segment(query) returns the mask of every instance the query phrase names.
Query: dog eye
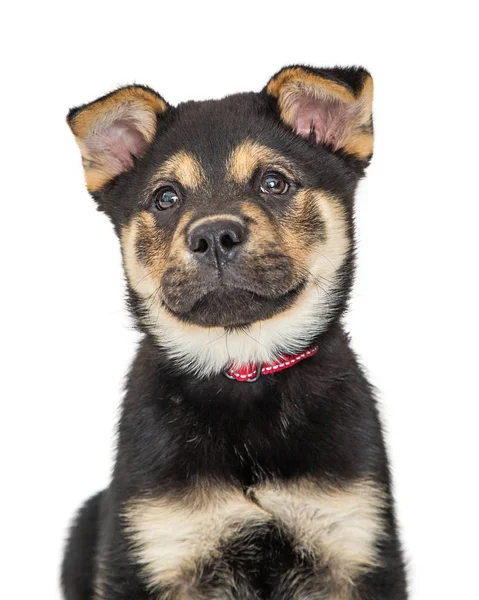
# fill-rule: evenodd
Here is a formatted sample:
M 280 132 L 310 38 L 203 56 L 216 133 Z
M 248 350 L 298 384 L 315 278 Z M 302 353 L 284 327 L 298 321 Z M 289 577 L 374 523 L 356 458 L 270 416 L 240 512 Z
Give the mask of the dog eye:
M 287 180 L 281 174 L 274 172 L 269 172 L 262 176 L 260 187 L 262 193 L 269 194 L 283 194 L 287 192 L 290 186 Z
M 165 210 L 171 208 L 179 203 L 179 197 L 176 191 L 172 187 L 166 186 L 159 189 L 156 194 L 155 201 L 155 205 L 158 210 Z

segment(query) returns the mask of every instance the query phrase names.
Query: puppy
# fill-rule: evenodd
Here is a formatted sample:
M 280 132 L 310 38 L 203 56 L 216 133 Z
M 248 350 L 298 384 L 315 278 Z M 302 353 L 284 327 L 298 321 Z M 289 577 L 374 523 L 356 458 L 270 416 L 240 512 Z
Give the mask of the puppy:
M 404 566 L 395 522 L 387 458 L 373 392 L 353 353 L 341 323 L 352 284 L 354 265 L 353 204 L 355 189 L 372 155 L 372 78 L 363 68 L 314 68 L 292 65 L 275 74 L 261 92 L 237 94 L 218 100 L 182 103 L 174 108 L 150 88 L 136 85 L 120 89 L 70 112 L 67 120 L 81 151 L 87 187 L 99 207 L 110 218 L 121 244 L 130 308 L 143 337 L 128 377 L 119 426 L 116 461 L 110 485 L 83 505 L 71 529 L 63 563 L 62 584 L 66 600 L 255 600 L 402 600 L 406 598 Z

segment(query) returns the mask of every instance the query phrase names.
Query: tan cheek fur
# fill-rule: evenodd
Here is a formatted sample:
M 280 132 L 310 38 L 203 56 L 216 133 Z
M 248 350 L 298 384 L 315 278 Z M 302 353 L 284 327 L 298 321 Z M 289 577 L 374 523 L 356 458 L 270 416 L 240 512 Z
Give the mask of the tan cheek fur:
M 171 242 L 169 249 L 169 256 L 174 257 L 174 261 L 177 266 L 181 266 L 184 273 L 185 277 L 187 273 L 183 270 L 189 268 L 196 271 L 197 268 L 194 259 L 191 254 L 187 249 L 184 241 L 186 228 L 191 219 L 191 213 L 187 212 L 180 218 Z
M 281 245 L 287 252 L 291 259 L 297 277 L 309 277 L 310 282 L 303 294 L 306 295 L 309 287 L 328 289 L 329 282 L 333 282 L 335 274 L 343 264 L 350 249 L 351 243 L 345 213 L 340 201 L 332 195 L 309 189 L 299 191 L 296 204 L 283 222 L 279 223 L 278 230 L 281 241 Z M 318 235 L 315 243 L 309 242 L 305 237 L 300 225 L 309 219 L 305 212 L 307 202 L 315 205 L 317 213 L 324 227 L 324 235 Z
M 331 195 L 321 192 L 314 192 L 313 195 L 318 207 L 320 215 L 325 227 L 325 234 L 324 239 L 319 239 L 311 249 L 309 257 L 309 268 L 311 273 L 316 276 L 320 275 L 325 278 L 331 279 L 336 271 L 342 266 L 350 249 L 351 243 L 345 212 L 340 200 Z
M 266 216 L 263 210 L 251 202 L 243 202 L 241 205 L 241 212 L 250 219 L 249 234 L 244 249 L 245 253 L 258 253 L 258 254 L 270 252 L 277 246 L 279 241 L 271 223 Z
M 261 209 L 250 202 L 243 202 L 242 207 L 242 213 L 249 217 L 254 222 L 250 227 L 250 235 L 245 249 L 251 252 L 270 251 L 275 246 L 279 246 L 291 259 L 297 279 L 308 275 L 313 278 L 322 277 L 330 280 L 336 271 L 341 267 L 350 248 L 350 242 L 344 210 L 339 200 L 327 193 L 306 189 L 299 192 L 295 200 L 296 205 L 288 214 L 285 220 L 277 225 L 276 231 Z M 325 229 L 325 236 L 319 236 L 316 242 L 312 244 L 304 237 L 302 226 L 308 219 L 306 212 L 306 202 L 314 204 Z
M 307 555 L 328 569 L 330 577 L 331 600 L 349 600 L 353 580 L 359 575 L 377 565 L 376 545 L 381 537 L 383 529 L 383 512 L 387 496 L 374 483 L 362 479 L 342 489 L 322 488 L 310 481 L 301 480 L 293 483 L 266 483 L 248 490 L 255 502 L 251 501 L 236 489 L 205 486 L 189 491 L 185 498 L 163 498 L 132 501 L 127 507 L 124 514 L 126 531 L 133 543 L 136 558 L 142 566 L 151 588 L 163 585 L 192 587 L 201 569 L 202 560 L 220 558 L 219 543 L 273 521 L 291 534 L 297 552 Z
M 121 245 L 124 268 L 129 282 L 131 286 L 142 298 L 146 299 L 154 294 L 158 284 L 155 281 L 150 269 L 139 260 L 136 243 L 141 219 L 145 217 L 135 217 L 128 225 L 123 228 L 121 236 Z
M 287 253 L 290 258 L 297 278 L 302 278 L 307 274 L 307 270 L 311 266 L 309 261 L 305 260 L 312 252 L 319 243 L 318 241 L 314 247 L 304 234 L 304 227 L 308 226 L 307 219 L 308 221 L 307 211 L 311 204 L 316 204 L 315 200 L 312 201 L 311 196 L 318 197 L 317 206 L 315 211 L 319 216 L 321 208 L 321 201 L 322 194 L 307 189 L 301 190 L 296 194 L 289 211 L 285 218 L 279 221 L 278 226 L 278 234 L 281 241 L 281 246 Z M 323 202 L 328 201 L 328 197 L 325 194 Z M 319 230 L 317 236 L 319 239 Z
M 190 218 L 189 214 L 183 215 L 179 222 L 174 236 L 169 246 L 161 239 L 161 233 L 156 224 L 154 217 L 146 211 L 142 211 L 132 219 L 130 223 L 124 227 L 121 236 L 121 243 L 124 267 L 130 285 L 141 298 L 147 302 L 147 307 L 156 311 L 157 303 L 161 296 L 160 283 L 161 277 L 167 266 L 168 256 L 173 254 L 177 264 L 183 263 L 182 276 L 187 276 L 188 269 L 194 269 L 195 265 L 185 247 L 183 241 L 184 230 Z M 141 242 L 147 246 L 146 261 L 139 260 L 138 246 Z

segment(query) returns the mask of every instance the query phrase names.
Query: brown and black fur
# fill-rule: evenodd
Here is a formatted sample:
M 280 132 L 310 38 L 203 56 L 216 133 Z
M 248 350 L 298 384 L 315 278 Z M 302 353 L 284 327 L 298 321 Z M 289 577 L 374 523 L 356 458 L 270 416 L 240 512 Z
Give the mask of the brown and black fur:
M 354 261 L 353 203 L 355 188 L 372 154 L 372 81 L 364 68 L 317 69 L 295 66 L 280 70 L 260 93 L 239 94 L 220 100 L 169 105 L 155 92 L 141 85 L 125 88 L 70 112 L 68 120 L 82 152 L 88 190 L 112 222 L 122 247 L 130 307 L 143 337 L 128 377 L 119 426 L 115 467 L 109 487 L 86 502 L 72 527 L 63 562 L 62 585 L 66 600 L 187 600 L 191 599 L 360 600 L 405 600 L 406 592 L 404 568 L 395 521 L 388 464 L 373 392 L 351 348 L 341 322 L 352 284 Z M 306 348 L 316 342 L 318 353 L 289 369 L 245 383 L 228 379 L 223 372 L 230 362 L 259 362 Z M 265 193 L 263 183 L 271 172 L 280 174 L 289 185 L 284 193 Z M 177 204 L 164 210 L 157 202 L 167 188 L 176 192 Z

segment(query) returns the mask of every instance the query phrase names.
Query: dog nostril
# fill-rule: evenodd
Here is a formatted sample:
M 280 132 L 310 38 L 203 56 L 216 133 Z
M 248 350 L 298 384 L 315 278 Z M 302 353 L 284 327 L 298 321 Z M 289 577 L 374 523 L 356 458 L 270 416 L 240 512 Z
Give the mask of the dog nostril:
M 229 250 L 239 243 L 239 240 L 235 240 L 231 234 L 227 233 L 224 234 L 220 236 L 220 243 L 223 248 L 227 250 Z
M 234 259 L 240 246 L 244 241 L 246 233 L 242 223 L 227 219 L 223 220 L 217 220 L 207 221 L 193 227 L 187 235 L 187 244 L 190 251 L 195 254 L 198 259 L 216 264 L 220 261 L 230 261 Z
M 197 242 L 195 247 L 193 250 L 194 252 L 205 253 L 207 252 L 209 245 L 206 239 L 204 238 L 200 238 Z

